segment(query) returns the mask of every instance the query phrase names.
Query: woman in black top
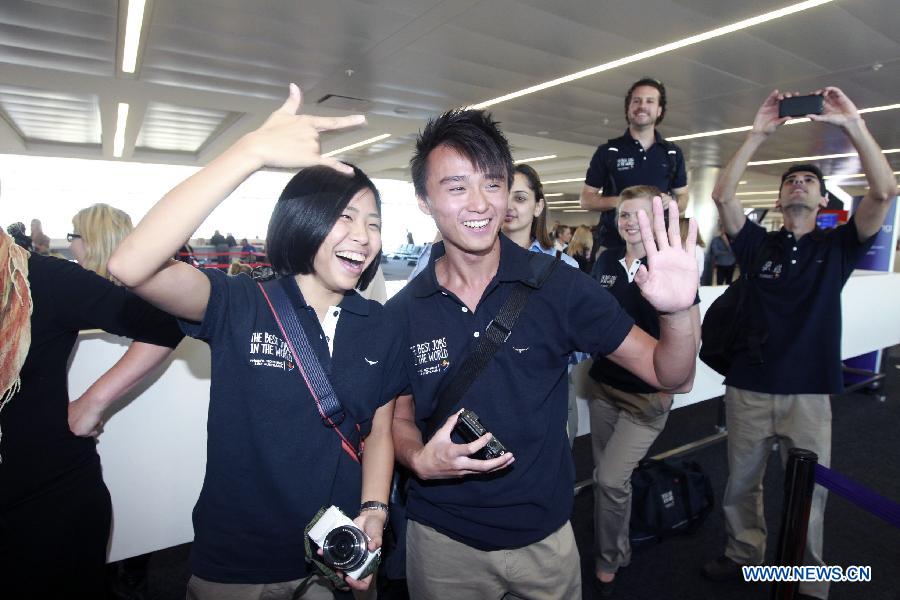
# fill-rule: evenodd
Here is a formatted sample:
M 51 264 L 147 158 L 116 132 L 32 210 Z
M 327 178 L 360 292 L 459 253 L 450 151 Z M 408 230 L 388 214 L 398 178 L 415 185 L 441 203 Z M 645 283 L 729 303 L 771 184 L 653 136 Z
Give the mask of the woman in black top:
M 595 509 L 595 566 L 596 584 L 604 598 L 610 596 L 617 568 L 630 564 L 629 524 L 631 505 L 631 473 L 664 427 L 673 398 L 672 394 L 659 391 L 605 357 L 597 357 L 589 372 L 591 434 L 594 461 Z M 634 279 L 639 268 L 646 263 L 646 253 L 641 238 L 637 215 L 640 210 L 651 213 L 653 196 L 660 196 L 659 190 L 651 186 L 632 186 L 622 191 L 617 209 L 618 234 L 626 241 L 625 247 L 606 250 L 597 257 L 592 274 L 618 301 L 639 327 L 655 338 L 660 338 L 660 323 L 656 310 L 644 299 Z M 692 317 L 699 326 L 699 309 L 695 305 L 691 310 Z
M 110 495 L 102 479 L 99 459 L 93 438 L 75 436 L 69 426 L 86 436 L 97 431 L 102 410 L 158 365 L 183 337 L 173 319 L 126 290 L 71 262 L 32 253 L 17 254 L 8 243 L 0 243 L 0 305 L 4 342 L 18 340 L 17 354 L 24 355 L 24 361 L 15 365 L 3 362 L 4 377 L 0 397 L 6 402 L 0 414 L 0 577 L 4 598 L 103 598 L 105 563 L 111 520 Z M 134 345 L 119 362 L 88 389 L 70 414 L 66 367 L 79 330 L 98 328 L 148 343 Z M 30 316 L 21 310 L 23 301 L 34 306 Z M 21 276 L 27 277 L 28 287 L 21 286 Z M 6 268 L 16 263 L 16 270 Z

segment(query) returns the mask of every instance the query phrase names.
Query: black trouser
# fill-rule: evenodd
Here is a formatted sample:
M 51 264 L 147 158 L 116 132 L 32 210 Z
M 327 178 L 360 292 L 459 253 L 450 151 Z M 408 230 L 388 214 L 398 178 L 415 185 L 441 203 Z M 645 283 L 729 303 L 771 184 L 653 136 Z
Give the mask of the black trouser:
M 17 505 L 0 509 L 0 587 L 4 598 L 80 598 L 101 599 L 105 597 L 106 551 L 111 527 L 111 502 L 108 490 L 103 482 L 99 461 L 66 474 L 46 490 Z
M 729 284 L 732 282 L 735 269 L 735 265 L 731 265 L 725 266 L 721 265 L 717 265 L 716 268 L 717 275 L 716 277 L 717 281 L 717 285 Z

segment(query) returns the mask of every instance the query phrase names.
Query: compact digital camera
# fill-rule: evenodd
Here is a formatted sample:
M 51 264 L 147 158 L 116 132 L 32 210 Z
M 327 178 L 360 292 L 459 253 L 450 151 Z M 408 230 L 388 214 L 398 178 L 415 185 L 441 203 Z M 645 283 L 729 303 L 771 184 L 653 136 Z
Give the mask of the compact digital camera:
M 369 575 L 377 568 L 380 548 L 371 553 L 368 549 L 369 537 L 359 528 L 336 506 L 331 506 L 312 523 L 309 533 L 311 540 L 322 549 L 324 562 L 333 568 L 342 571 L 355 580 L 361 579 Z
M 454 429 L 466 443 L 474 441 L 486 433 L 487 429 L 482 425 L 477 414 L 472 411 L 464 408 L 459 414 L 457 423 Z M 507 453 L 507 449 L 496 437 L 492 436 L 491 440 L 482 449 L 475 453 L 476 458 L 485 460 L 499 457 Z

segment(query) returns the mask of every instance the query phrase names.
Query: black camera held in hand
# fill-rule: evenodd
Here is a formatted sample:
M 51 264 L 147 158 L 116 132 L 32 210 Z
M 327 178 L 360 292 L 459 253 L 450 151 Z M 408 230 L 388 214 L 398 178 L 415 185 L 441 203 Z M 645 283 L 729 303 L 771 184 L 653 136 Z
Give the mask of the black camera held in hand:
M 481 424 L 478 415 L 469 409 L 464 409 L 459 413 L 457 423 L 453 431 L 458 433 L 466 443 L 474 441 L 489 431 Z M 480 450 L 474 454 L 475 457 L 484 460 L 492 459 L 502 456 L 507 453 L 507 449 L 497 438 L 492 436 L 491 440 Z

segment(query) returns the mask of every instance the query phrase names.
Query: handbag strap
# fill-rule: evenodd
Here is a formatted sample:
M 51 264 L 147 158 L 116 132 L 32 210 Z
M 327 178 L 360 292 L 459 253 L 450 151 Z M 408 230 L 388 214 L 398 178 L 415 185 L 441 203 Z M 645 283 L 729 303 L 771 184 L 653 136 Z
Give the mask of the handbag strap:
M 284 287 L 288 283 L 284 277 L 278 280 L 257 283 L 289 348 L 297 363 L 298 371 L 304 380 L 314 400 L 323 424 L 327 427 L 335 430 L 341 440 L 343 449 L 359 464 L 361 451 L 348 440 L 338 426 L 345 420 L 346 414 L 319 360 L 306 335 Z
M 488 324 L 483 335 L 479 336 L 471 351 L 451 381 L 445 386 L 438 399 L 438 404 L 427 421 L 427 429 L 429 437 L 439 428 L 454 406 L 458 404 L 477 377 L 508 338 L 532 291 L 540 288 L 560 261 L 560 257 L 538 253 L 530 253 L 529 262 L 533 270 L 538 263 L 544 262 L 543 270 L 536 276 L 524 281 L 518 282 L 497 314 Z

